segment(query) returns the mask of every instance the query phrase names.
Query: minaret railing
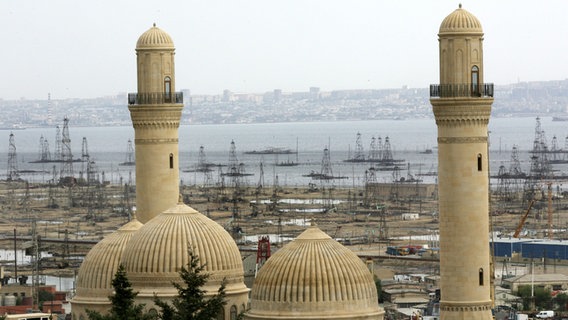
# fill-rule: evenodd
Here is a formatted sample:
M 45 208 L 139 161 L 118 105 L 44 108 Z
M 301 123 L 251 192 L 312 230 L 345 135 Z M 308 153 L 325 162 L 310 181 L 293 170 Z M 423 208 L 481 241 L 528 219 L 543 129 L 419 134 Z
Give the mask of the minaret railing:
M 128 105 L 153 104 L 165 104 L 170 103 L 175 104 L 179 104 L 183 103 L 183 93 L 181 92 L 168 93 L 160 92 L 154 92 L 150 93 L 128 93 Z
M 493 97 L 494 91 L 494 85 L 491 83 L 487 83 L 483 84 L 434 84 L 430 85 L 430 98 L 451 98 L 474 97 Z

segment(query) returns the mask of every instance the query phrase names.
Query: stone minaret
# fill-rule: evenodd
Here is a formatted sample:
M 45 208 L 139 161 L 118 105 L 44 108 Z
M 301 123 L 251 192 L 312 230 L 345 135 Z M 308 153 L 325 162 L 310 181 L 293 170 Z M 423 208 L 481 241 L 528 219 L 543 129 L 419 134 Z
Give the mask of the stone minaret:
M 438 159 L 440 238 L 440 259 L 441 319 L 491 319 L 491 281 L 489 237 L 489 195 L 488 126 L 493 98 L 493 84 L 484 84 L 483 49 L 483 33 L 479 19 L 460 7 L 444 19 L 439 29 L 440 84 L 431 86 L 430 95 L 438 131 Z
M 174 45 L 170 35 L 158 28 L 154 26 L 140 36 L 136 45 L 138 92 L 133 94 L 129 94 L 129 108 L 135 132 L 136 182 L 136 194 L 137 218 L 144 224 L 162 212 L 178 203 L 179 185 L 178 131 L 183 105 L 183 98 L 181 93 L 175 93 L 175 84 Z

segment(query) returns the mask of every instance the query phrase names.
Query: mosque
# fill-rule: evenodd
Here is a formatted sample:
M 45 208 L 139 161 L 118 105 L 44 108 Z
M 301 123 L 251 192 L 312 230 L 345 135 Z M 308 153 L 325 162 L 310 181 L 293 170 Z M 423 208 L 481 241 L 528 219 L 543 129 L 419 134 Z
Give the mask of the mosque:
M 178 131 L 183 105 L 183 96 L 175 90 L 175 49 L 171 36 L 154 25 L 139 37 L 136 45 L 138 92 L 129 95 L 128 104 L 135 133 L 136 157 L 136 195 L 137 217 L 95 245 L 85 258 L 78 273 L 76 295 L 71 302 L 73 319 L 87 319 L 86 310 L 95 310 L 105 314 L 110 309 L 111 281 L 120 264 L 124 265 L 134 291 L 138 292 L 137 303 L 144 303 L 148 312 L 155 310 L 154 295 L 168 302 L 178 294 L 171 282 L 180 281 L 179 270 L 188 264 L 188 250 L 192 250 L 206 266 L 204 271 L 211 276 L 204 288 L 208 296 L 215 294 L 224 279 L 226 284 L 226 306 L 219 312 L 218 319 L 235 319 L 243 311 L 247 320 L 292 319 L 384 319 L 384 311 L 378 304 L 378 298 L 373 276 L 361 259 L 315 226 L 310 226 L 294 240 L 275 253 L 260 269 L 251 290 L 244 283 L 244 273 L 240 252 L 232 238 L 220 225 L 179 201 Z M 440 217 L 442 298 L 441 305 L 442 319 L 490 319 L 489 268 L 488 224 L 487 126 L 492 101 L 483 86 L 482 44 L 483 34 L 479 20 L 459 6 L 440 25 L 440 84 L 431 88 L 431 100 L 438 127 L 439 159 Z M 453 254 L 465 240 L 471 244 L 473 238 L 479 239 L 470 255 Z

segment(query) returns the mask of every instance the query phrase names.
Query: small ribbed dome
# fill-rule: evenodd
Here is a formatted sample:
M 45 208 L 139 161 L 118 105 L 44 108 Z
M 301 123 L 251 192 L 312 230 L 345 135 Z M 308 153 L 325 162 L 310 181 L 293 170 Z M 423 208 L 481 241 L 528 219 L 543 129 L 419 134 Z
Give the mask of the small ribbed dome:
M 135 291 L 139 291 L 139 296 L 153 296 L 154 292 L 160 296 L 177 295 L 177 290 L 172 286 L 172 282 L 180 280 L 179 272 L 183 266 L 187 268 L 189 260 L 188 252 L 190 248 L 200 258 L 200 263 L 206 265 L 204 272 L 210 275 L 204 290 L 216 293 L 224 278 L 226 281 L 226 292 L 249 291 L 244 284 L 244 272 L 240 253 L 236 244 L 228 232 L 215 222 L 202 214 L 184 204 L 180 203 L 157 216 L 149 221 L 134 235 L 124 251 L 122 262 L 125 266 L 129 278 Z
M 134 233 L 144 225 L 137 220 L 134 219 L 103 239 L 94 246 L 85 257 L 78 272 L 77 281 L 77 294 L 73 300 L 82 300 L 88 297 L 88 300 L 100 299 L 108 303 L 108 296 L 112 294 L 113 290 L 111 282 L 118 268 L 124 249 Z
M 378 305 L 376 286 L 371 273 L 359 257 L 316 227 L 310 227 L 290 243 L 272 255 L 260 270 L 254 283 L 251 294 L 251 308 L 247 315 L 247 319 L 270 319 L 277 315 L 279 319 L 325 318 L 330 319 L 346 318 L 369 319 L 382 319 L 384 312 Z
M 164 31 L 160 29 L 154 24 L 152 28 L 151 28 L 140 36 L 137 42 L 136 49 L 174 49 L 174 44 L 169 34 Z
M 480 21 L 471 13 L 461 8 L 461 3 L 458 8 L 444 19 L 440 26 L 439 34 L 468 33 L 483 33 Z

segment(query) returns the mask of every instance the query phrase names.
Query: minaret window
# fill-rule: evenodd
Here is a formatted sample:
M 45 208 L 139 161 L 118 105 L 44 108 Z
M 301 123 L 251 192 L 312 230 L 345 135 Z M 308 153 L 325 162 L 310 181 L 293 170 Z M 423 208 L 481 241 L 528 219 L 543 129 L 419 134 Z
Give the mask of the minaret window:
M 478 171 L 482 171 L 482 156 L 483 155 L 479 154 L 477 156 L 477 167 Z
M 164 96 L 165 102 L 171 102 L 171 79 L 168 75 L 164 80 Z
M 480 96 L 479 83 L 479 67 L 474 65 L 471 70 L 471 91 L 473 96 Z
M 173 169 L 174 165 L 174 161 L 173 154 L 170 154 L 169 157 L 169 165 L 170 169 Z
M 237 320 L 237 308 L 234 304 L 232 307 L 231 305 L 230 312 L 230 320 Z
M 484 273 L 483 268 L 480 268 L 479 271 L 479 286 L 483 286 L 484 284 Z

